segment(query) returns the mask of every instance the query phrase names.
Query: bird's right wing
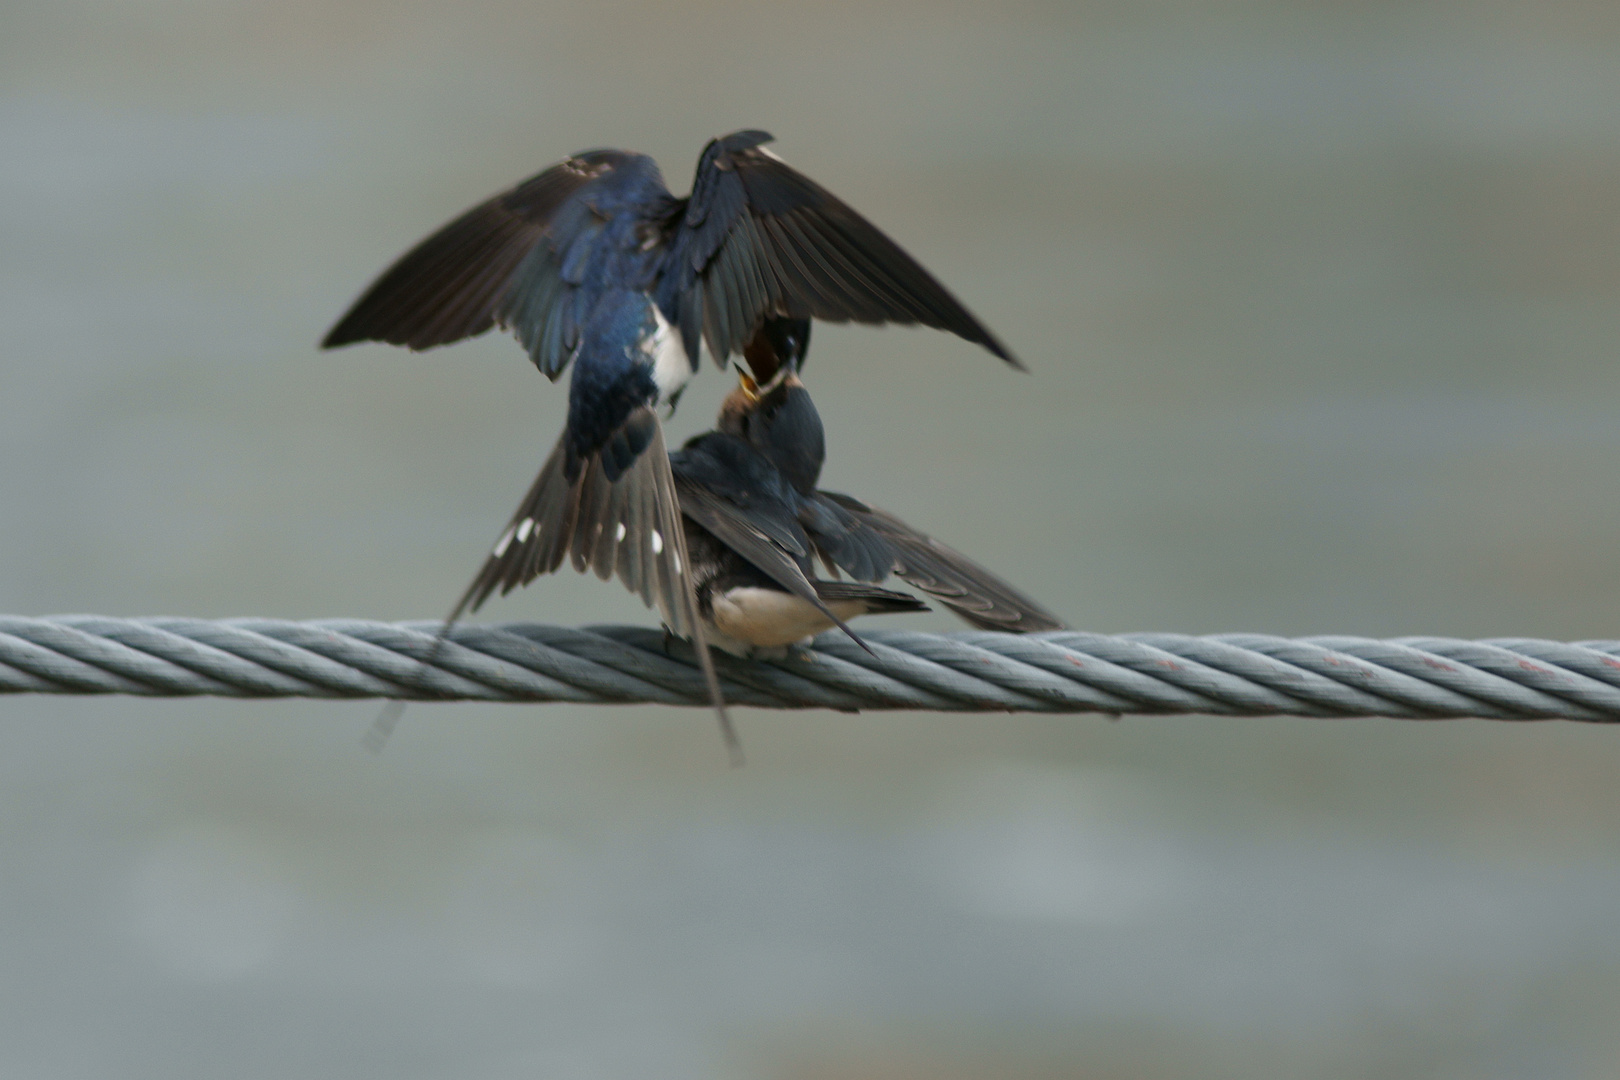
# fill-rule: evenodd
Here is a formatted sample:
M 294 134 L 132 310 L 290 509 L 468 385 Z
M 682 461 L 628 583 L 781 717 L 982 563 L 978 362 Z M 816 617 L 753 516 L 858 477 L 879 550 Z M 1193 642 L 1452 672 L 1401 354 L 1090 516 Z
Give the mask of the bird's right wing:
M 893 572 L 908 584 L 934 597 L 974 627 L 1020 633 L 1067 629 L 1062 621 L 991 572 L 956 551 L 913 528 L 891 514 L 846 495 L 822 491 L 818 495 L 838 505 L 886 540 L 895 554 Z

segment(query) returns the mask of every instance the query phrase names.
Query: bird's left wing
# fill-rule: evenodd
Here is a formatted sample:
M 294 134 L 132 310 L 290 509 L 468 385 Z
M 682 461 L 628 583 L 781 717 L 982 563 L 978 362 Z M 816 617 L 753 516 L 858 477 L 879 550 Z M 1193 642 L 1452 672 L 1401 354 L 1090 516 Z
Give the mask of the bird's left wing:
M 711 141 L 702 155 L 689 199 L 670 225 L 670 257 L 658 284 L 658 303 L 679 327 L 686 350 L 695 365 L 701 339 L 722 367 L 730 354 L 743 349 L 767 318 L 814 318 L 835 322 L 919 324 L 948 331 L 980 345 L 1015 367 L 1021 366 L 1008 349 L 935 278 L 885 234 L 835 196 L 762 147 L 773 138 L 763 131 L 744 131 Z

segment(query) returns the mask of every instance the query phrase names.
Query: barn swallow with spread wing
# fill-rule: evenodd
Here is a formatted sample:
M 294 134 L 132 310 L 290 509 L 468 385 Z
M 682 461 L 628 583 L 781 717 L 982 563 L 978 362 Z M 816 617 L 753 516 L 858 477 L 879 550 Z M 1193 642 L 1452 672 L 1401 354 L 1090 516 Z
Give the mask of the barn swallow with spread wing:
M 691 638 L 724 728 L 725 710 L 698 616 L 678 498 L 656 409 L 673 403 L 698 367 L 704 347 L 720 365 L 760 335 L 814 318 L 839 322 L 919 324 L 950 331 L 1019 368 L 1011 352 L 916 261 L 850 207 L 766 149 L 769 134 L 746 130 L 709 142 L 700 159 L 690 196 L 674 198 L 650 156 L 609 148 L 580 153 L 464 213 L 405 253 L 366 290 L 322 341 L 325 348 L 378 340 L 419 350 L 463 340 L 498 325 L 514 333 L 539 369 L 554 381 L 573 364 L 566 428 L 494 558 L 521 552 L 523 575 L 553 572 L 570 556 L 576 567 L 619 578 L 661 613 L 673 633 Z

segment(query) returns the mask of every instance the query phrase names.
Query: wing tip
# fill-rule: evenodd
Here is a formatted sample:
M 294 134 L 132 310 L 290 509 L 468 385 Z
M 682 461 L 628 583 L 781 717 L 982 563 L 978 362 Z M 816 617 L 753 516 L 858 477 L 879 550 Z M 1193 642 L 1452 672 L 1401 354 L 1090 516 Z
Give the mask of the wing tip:
M 1030 373 L 1030 368 L 1025 364 L 1003 344 L 992 336 L 987 335 L 988 340 L 982 343 L 992 354 L 1003 361 L 1013 370 L 1026 374 Z
M 323 350 L 332 350 L 369 340 L 365 334 L 357 331 L 347 325 L 347 319 L 333 326 L 321 340 L 318 347 Z
M 375 324 L 346 318 L 335 326 L 320 341 L 319 348 L 324 351 L 337 349 L 356 344 L 371 343 L 386 344 L 404 348 L 412 352 L 422 352 L 478 336 L 488 330 L 489 326 L 475 327 L 465 333 L 460 330 L 449 334 L 411 327 L 380 327 Z M 556 373 L 546 372 L 554 382 L 561 370 Z
M 751 149 L 775 141 L 773 134 L 762 129 L 742 129 L 713 139 L 712 144 L 717 145 L 724 153 L 735 153 Z
M 977 318 L 963 308 L 960 313 L 965 317 L 966 325 L 947 325 L 939 327 L 982 347 L 1015 370 L 1026 373 L 1031 370 L 994 333 Z
M 373 298 L 369 291 L 352 304 L 320 341 L 320 349 L 327 350 L 341 348 L 349 345 L 370 342 L 413 346 L 409 340 L 411 334 L 401 333 L 397 327 L 391 331 L 387 320 L 380 318 L 374 309 Z

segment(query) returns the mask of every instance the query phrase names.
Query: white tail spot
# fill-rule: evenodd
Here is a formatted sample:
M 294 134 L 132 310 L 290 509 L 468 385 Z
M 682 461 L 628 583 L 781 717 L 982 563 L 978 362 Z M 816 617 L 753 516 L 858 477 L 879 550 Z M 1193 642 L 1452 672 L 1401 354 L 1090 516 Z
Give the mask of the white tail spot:
M 651 530 L 651 546 L 654 554 L 658 554 L 662 552 L 664 544 L 663 538 L 661 534 L 658 530 Z
M 672 556 L 672 564 L 673 572 L 678 575 L 681 571 L 681 563 L 678 555 Z
M 516 539 L 520 543 L 526 542 L 535 524 L 533 518 L 525 518 L 519 523 L 516 533 Z
M 626 526 L 622 521 L 616 526 L 615 539 L 617 541 L 622 541 L 625 539 L 627 531 Z
M 508 529 L 503 533 L 494 547 L 492 553 L 494 557 L 498 558 L 504 554 L 513 539 L 514 531 L 513 527 L 508 527 Z

